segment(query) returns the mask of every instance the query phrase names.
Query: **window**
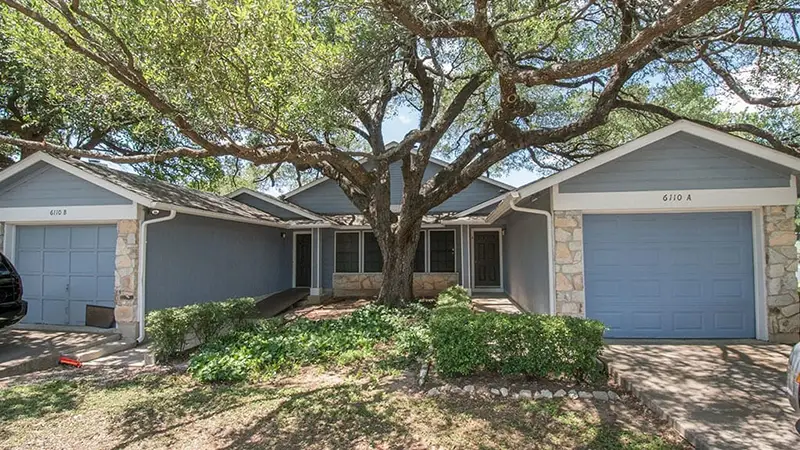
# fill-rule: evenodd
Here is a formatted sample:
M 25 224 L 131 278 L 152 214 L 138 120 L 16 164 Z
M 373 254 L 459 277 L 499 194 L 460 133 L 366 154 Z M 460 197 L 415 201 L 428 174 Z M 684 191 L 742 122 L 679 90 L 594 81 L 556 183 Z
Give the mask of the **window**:
M 452 230 L 442 231 L 437 231 L 429 230 L 430 248 L 430 267 L 429 271 L 433 273 L 440 272 L 455 272 L 455 234 Z
M 382 272 L 382 253 L 376 238 L 372 232 L 364 232 L 363 236 L 364 238 L 363 258 L 364 264 L 364 273 L 378 273 Z
M 414 262 L 414 272 L 426 272 L 426 250 L 425 243 L 426 239 L 426 234 L 423 230 L 420 233 L 419 239 L 416 250 Z
M 335 258 L 336 262 L 335 267 L 336 272 L 341 273 L 356 273 L 360 271 L 359 262 L 359 248 L 360 232 L 344 232 L 335 234 Z

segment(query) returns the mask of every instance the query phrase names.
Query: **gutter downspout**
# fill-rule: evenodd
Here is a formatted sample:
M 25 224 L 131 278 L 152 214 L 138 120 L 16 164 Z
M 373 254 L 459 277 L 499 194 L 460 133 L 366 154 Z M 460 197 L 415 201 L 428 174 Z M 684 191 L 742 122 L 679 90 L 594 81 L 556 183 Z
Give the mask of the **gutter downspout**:
M 552 215 L 549 211 L 517 206 L 515 203 L 521 199 L 520 193 L 515 191 L 510 193 L 510 198 L 509 205 L 512 210 L 520 212 L 541 215 L 545 216 L 547 221 L 548 262 L 549 278 L 549 304 L 550 314 L 555 314 L 555 279 L 553 253 L 554 245 L 554 232 Z
M 139 249 L 138 278 L 137 288 L 138 294 L 138 309 L 139 329 L 137 341 L 139 343 L 143 342 L 145 330 L 145 288 L 147 233 L 148 225 L 155 223 L 164 222 L 174 219 L 176 216 L 176 210 L 171 210 L 169 215 L 162 217 L 141 221 Z

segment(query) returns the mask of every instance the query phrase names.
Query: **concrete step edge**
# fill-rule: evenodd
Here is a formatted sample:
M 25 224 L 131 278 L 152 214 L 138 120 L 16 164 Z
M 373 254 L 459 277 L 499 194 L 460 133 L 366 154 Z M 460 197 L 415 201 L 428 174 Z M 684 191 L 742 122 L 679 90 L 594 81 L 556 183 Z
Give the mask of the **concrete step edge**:
M 77 360 L 83 363 L 116 353 L 130 349 L 136 346 L 136 341 L 133 339 L 119 339 L 100 343 L 100 344 L 68 353 L 64 353 L 63 355 Z
M 113 334 L 103 335 L 103 337 L 84 344 L 78 345 L 65 350 L 60 352 L 60 356 L 68 356 L 76 354 L 84 350 L 95 347 L 103 345 L 107 343 L 119 341 L 122 339 L 122 335 L 118 333 Z

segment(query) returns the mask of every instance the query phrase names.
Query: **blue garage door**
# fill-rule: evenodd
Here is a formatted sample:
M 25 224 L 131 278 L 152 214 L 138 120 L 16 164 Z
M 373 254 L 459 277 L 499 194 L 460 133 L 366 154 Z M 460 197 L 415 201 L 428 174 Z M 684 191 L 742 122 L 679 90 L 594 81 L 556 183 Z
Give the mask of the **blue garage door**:
M 654 338 L 755 338 L 755 322 L 753 252 L 751 215 L 747 212 L 721 213 L 606 215 L 584 215 L 584 230 L 586 311 L 588 317 L 603 321 L 609 329 L 605 337 Z
M 84 325 L 86 304 L 114 307 L 114 280 L 116 229 L 115 225 L 93 225 L 89 226 L 18 226 L 17 231 L 15 265 L 22 276 L 23 284 L 23 298 L 28 301 L 28 313 L 24 321 L 30 323 Z

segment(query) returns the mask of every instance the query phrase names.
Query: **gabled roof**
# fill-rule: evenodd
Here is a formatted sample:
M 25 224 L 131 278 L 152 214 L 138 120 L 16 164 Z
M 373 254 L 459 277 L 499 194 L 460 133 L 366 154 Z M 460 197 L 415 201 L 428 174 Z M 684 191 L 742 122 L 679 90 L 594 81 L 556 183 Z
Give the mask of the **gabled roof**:
M 322 217 L 306 209 L 294 204 L 255 190 L 247 188 L 240 188 L 226 195 L 232 199 L 242 194 L 246 194 L 268 203 L 279 207 L 311 220 L 324 220 Z
M 223 196 L 179 186 L 131 173 L 116 170 L 102 165 L 90 163 L 66 156 L 38 152 L 0 172 L 0 181 L 7 179 L 40 162 L 44 162 L 148 208 L 174 210 L 181 213 L 266 225 L 281 225 L 280 219 L 250 206 Z
M 514 191 L 522 198 L 528 197 L 596 168 L 677 133 L 681 132 L 714 142 L 750 155 L 790 169 L 795 172 L 800 173 L 800 159 L 748 140 L 743 138 L 686 120 L 678 120 L 669 125 L 584 161 L 569 168 L 523 186 Z M 490 222 L 509 210 L 509 203 L 512 193 L 508 193 L 489 217 Z
M 281 196 L 283 198 L 288 198 L 322 183 L 330 179 L 323 176 L 305 185 L 299 187 Z M 509 191 L 517 189 L 513 186 L 502 182 L 485 176 L 482 176 L 477 179 Z M 429 162 L 444 168 L 450 164 L 443 160 L 434 157 L 430 157 Z M 395 142 L 390 142 L 386 147 L 390 148 L 398 143 Z

